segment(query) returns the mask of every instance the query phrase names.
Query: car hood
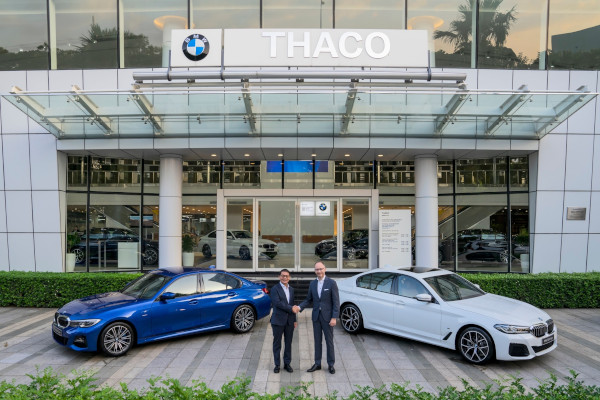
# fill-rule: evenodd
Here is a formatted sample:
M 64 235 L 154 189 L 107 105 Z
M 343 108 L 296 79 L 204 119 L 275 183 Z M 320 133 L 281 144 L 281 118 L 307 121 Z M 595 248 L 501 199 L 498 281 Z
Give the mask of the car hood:
M 111 309 L 120 306 L 137 302 L 137 298 L 118 292 L 111 292 L 95 295 L 94 295 L 72 301 L 61 308 L 58 312 L 62 314 L 72 315 L 77 314 L 85 315 L 86 314 L 102 310 Z
M 527 303 L 502 296 L 487 293 L 485 295 L 473 298 L 448 302 L 451 307 L 460 309 L 460 310 L 483 315 L 498 321 L 498 323 L 503 323 L 527 326 L 545 321 L 551 317 L 548 314 L 541 310 Z

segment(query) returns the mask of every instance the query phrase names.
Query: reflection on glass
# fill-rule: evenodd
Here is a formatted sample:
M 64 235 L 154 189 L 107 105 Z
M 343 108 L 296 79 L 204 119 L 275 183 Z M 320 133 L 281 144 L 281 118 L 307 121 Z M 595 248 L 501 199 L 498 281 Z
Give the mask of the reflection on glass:
M 300 29 L 317 28 L 328 29 L 333 27 L 333 0 L 307 0 L 300 2 L 293 0 L 262 0 L 263 14 L 263 28 L 273 28 Z
M 552 0 L 550 9 L 549 26 L 549 41 L 548 45 L 549 53 L 549 69 L 569 69 L 592 70 L 600 69 L 600 43 L 598 39 L 600 35 L 600 0 L 575 1 L 569 0 Z
M 91 187 L 93 190 L 110 191 L 119 190 L 119 191 L 139 193 L 141 189 L 141 182 L 140 173 L 141 165 L 140 160 L 132 159 L 113 159 L 109 158 L 91 157 Z M 77 170 L 73 172 L 73 178 L 79 178 L 81 171 L 85 164 L 76 165 Z
M 439 237 L 438 260 L 438 267 L 454 271 L 455 248 L 454 247 L 454 213 L 453 200 L 452 196 L 440 196 L 438 199 L 438 231 Z
M 71 248 L 76 257 L 77 269 L 81 268 L 85 269 L 86 259 L 89 259 L 89 270 L 140 270 L 142 264 L 146 267 L 156 267 L 158 263 L 158 240 L 144 234 L 140 235 L 140 224 L 143 232 L 147 229 L 153 229 L 155 223 L 153 214 L 144 210 L 143 216 L 149 215 L 150 218 L 143 218 L 140 223 L 139 203 L 139 196 L 93 194 L 90 200 L 90 210 L 88 231 L 82 231 L 80 243 Z
M 502 0 L 498 1 L 484 1 L 480 2 L 479 19 L 478 68 L 501 68 L 518 69 L 539 68 L 539 55 L 544 53 L 545 47 L 546 27 L 545 18 L 547 14 L 546 9 L 546 0 L 530 0 L 526 2 L 514 0 Z
M 457 196 L 457 227 L 458 271 L 465 271 L 508 272 L 508 259 L 512 256 L 512 264 L 515 268 L 521 263 L 508 252 L 507 219 L 506 205 L 507 199 L 506 194 L 486 194 L 488 195 Z
M 437 169 L 438 181 L 438 193 L 453 193 L 453 181 L 454 177 L 453 170 L 453 161 L 438 161 Z
M 67 189 L 83 190 L 87 189 L 87 157 L 77 156 L 68 156 L 67 167 Z
M 192 193 L 196 194 L 203 193 L 215 193 L 220 184 L 220 165 L 218 161 L 183 161 L 183 182 L 182 189 L 183 193 Z
M 223 161 L 223 188 L 260 187 L 261 183 L 261 161 Z
M 117 2 L 108 2 L 101 0 L 54 0 L 56 12 L 56 26 L 57 64 L 58 69 L 101 68 L 117 68 Z
M 300 252 L 300 265 L 302 269 L 311 270 L 316 262 L 320 261 L 324 263 L 327 269 L 333 270 L 337 270 L 337 201 L 324 199 L 308 199 L 300 203 L 300 231 L 301 235 Z
M 359 0 L 335 0 L 335 27 L 338 29 L 344 28 L 365 29 L 370 29 L 374 28 L 381 29 L 404 29 L 404 12 L 405 0 L 372 0 L 367 2 Z
M 289 160 L 291 161 L 285 161 L 284 166 L 284 180 L 286 189 L 312 189 L 313 185 L 313 161 L 309 160 L 301 160 L 295 161 Z M 326 161 L 314 161 L 315 165 L 315 173 L 319 173 L 328 172 L 329 163 Z
M 469 192 L 484 192 L 506 191 L 507 180 L 506 165 L 506 157 L 496 157 L 498 158 L 486 159 L 458 160 L 456 162 L 457 184 L 456 191 L 464 193 Z
M 295 269 L 295 232 L 296 228 L 295 223 L 295 201 L 289 200 L 276 201 L 260 201 L 258 205 L 259 209 L 259 230 L 260 234 L 258 246 L 258 268 L 271 268 L 278 269 L 287 268 L 291 270 Z
M 409 194 L 414 193 L 415 188 L 414 184 L 414 161 L 383 161 L 378 163 L 378 187 L 381 193 L 401 193 Z
M 353 199 L 351 200 L 343 200 L 342 214 L 343 218 L 342 257 L 343 257 L 342 266 L 343 269 L 368 269 L 369 241 L 369 228 L 370 224 L 369 211 L 369 199 Z
M 510 158 L 510 190 L 528 190 L 529 174 L 528 157 L 514 157 Z
M 19 1 L 3 1 L 0 14 L 0 26 L 4 32 L 0 37 L 0 70 L 33 70 L 48 69 L 48 53 L 49 49 L 47 35 L 46 0 L 21 0 Z
M 194 197 L 188 196 L 184 196 L 182 210 L 182 237 L 190 237 L 193 245 L 193 250 L 194 256 L 193 265 L 207 267 L 216 264 L 216 260 L 215 247 L 210 248 L 210 245 L 200 246 L 200 241 L 207 235 L 216 230 L 216 197 L 208 196 L 200 196 Z M 204 239 L 203 243 L 207 242 Z
M 473 44 L 472 35 L 475 19 L 473 14 L 474 0 L 466 0 L 462 1 L 436 2 L 431 1 L 427 2 L 422 6 L 409 7 L 410 18 L 422 18 L 423 14 L 432 16 L 433 17 L 429 22 L 428 30 L 433 29 L 433 37 L 435 49 L 435 65 L 438 67 L 474 67 L 472 60 L 472 48 Z
M 155 67 L 166 66 L 162 64 L 163 52 L 163 47 L 170 38 L 170 29 L 185 29 L 187 25 L 187 2 L 183 0 L 164 0 L 152 2 L 152 7 L 148 7 L 148 2 L 144 0 L 122 0 L 124 33 L 122 33 L 124 40 L 124 47 L 122 51 L 125 67 Z
M 160 161 L 158 160 L 148 161 L 150 160 L 144 160 L 144 171 L 143 175 L 144 185 L 144 193 L 150 193 L 157 194 L 159 193 L 160 177 Z
M 526 273 L 530 271 L 530 252 L 529 229 L 529 216 L 528 193 L 519 193 L 517 194 L 511 194 L 510 200 L 511 202 L 511 251 L 513 258 L 511 256 L 511 272 L 521 272 Z
M 337 161 L 335 164 L 335 187 L 348 187 L 373 188 L 373 162 L 355 161 Z
M 252 258 L 254 253 L 252 248 L 253 240 L 253 203 L 252 199 L 229 199 L 227 203 L 227 220 L 225 236 L 226 236 L 226 252 L 227 256 L 226 265 L 227 269 L 233 270 L 240 269 L 253 269 L 253 263 Z M 221 239 L 216 237 L 216 231 L 214 231 L 203 237 L 199 243 L 199 248 L 204 248 L 204 244 L 209 244 L 215 254 L 217 241 Z
M 191 4 L 192 10 L 191 14 L 192 18 L 192 27 L 207 29 L 217 29 L 232 28 L 239 29 L 260 28 L 260 0 L 192 0 Z

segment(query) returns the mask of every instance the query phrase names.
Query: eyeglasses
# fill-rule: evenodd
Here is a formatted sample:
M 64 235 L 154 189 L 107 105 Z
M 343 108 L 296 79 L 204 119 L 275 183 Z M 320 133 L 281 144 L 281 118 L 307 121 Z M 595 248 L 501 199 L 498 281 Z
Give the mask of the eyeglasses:
M 325 268 L 315 268 L 315 271 L 318 271 L 325 270 Z
M 281 274 L 280 275 L 281 278 L 285 278 L 289 279 L 290 277 L 290 275 L 285 274 L 287 275 Z

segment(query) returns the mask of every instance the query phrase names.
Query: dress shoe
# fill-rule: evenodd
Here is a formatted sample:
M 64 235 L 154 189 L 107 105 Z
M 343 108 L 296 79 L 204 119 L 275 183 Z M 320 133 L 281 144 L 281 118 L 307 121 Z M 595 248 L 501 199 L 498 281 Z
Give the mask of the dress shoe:
M 321 366 L 316 364 L 314 364 L 306 371 L 309 372 L 313 372 L 317 370 L 320 370 L 321 368 Z
M 284 368 L 287 372 L 291 373 L 293 372 L 293 368 L 288 364 L 286 364 L 285 363 Z
M 275 366 L 273 371 L 274 373 L 278 373 L 280 372 L 280 368 L 279 366 Z
M 333 365 L 330 365 L 328 369 L 329 371 L 329 373 L 334 374 L 335 374 L 335 369 Z

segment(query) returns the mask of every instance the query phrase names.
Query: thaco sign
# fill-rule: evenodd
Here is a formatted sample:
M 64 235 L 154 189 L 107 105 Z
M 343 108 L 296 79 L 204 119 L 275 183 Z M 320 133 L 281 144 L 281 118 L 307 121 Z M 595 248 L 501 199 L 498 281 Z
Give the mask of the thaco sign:
M 223 31 L 223 66 L 239 67 L 246 66 L 307 66 L 362 67 L 427 67 L 428 63 L 427 31 L 409 30 L 327 30 L 313 29 L 301 30 L 229 29 Z M 218 30 L 174 30 L 172 34 L 172 67 L 215 66 L 216 59 L 221 59 L 221 37 Z M 210 53 L 205 54 L 208 48 Z

